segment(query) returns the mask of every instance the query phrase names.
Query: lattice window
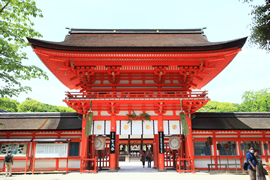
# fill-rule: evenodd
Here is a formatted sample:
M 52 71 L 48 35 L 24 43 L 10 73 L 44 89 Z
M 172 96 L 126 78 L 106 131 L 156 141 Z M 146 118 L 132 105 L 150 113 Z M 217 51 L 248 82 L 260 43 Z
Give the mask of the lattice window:
M 173 168 L 174 166 L 174 152 L 170 149 L 169 144 L 170 143 L 166 142 L 164 144 L 164 151 L 165 149 L 164 155 L 164 159 L 165 167 Z M 175 151 L 175 164 L 177 161 L 178 155 L 178 151 Z
M 98 168 L 104 169 L 108 169 L 109 167 L 109 157 L 110 147 L 110 143 L 106 143 L 106 146 L 104 150 L 97 151 L 96 149 L 95 154 L 95 155 L 98 159 L 98 163 L 97 164 Z

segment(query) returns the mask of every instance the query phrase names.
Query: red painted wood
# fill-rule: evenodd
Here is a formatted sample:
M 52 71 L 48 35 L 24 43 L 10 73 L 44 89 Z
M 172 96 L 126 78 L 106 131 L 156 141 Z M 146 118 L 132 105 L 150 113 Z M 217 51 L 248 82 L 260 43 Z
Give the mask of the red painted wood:
M 180 74 L 187 79 L 191 79 L 188 84 L 193 87 L 200 89 L 214 78 L 221 71 L 228 65 L 240 50 L 238 47 L 228 49 L 212 51 L 188 52 L 106 52 L 75 52 L 54 50 L 37 47 L 34 50 L 42 61 L 61 82 L 71 89 L 79 89 L 83 88 L 79 84 L 82 82 L 93 82 L 100 77 L 104 78 L 101 80 L 107 80 L 112 83 L 117 82 L 125 77 L 121 77 L 129 72 L 138 73 L 142 73 L 139 75 L 143 78 L 143 74 L 151 74 L 150 79 L 159 82 L 163 82 L 164 78 L 170 79 L 171 74 L 175 75 Z M 164 75 L 160 75 L 160 71 L 162 71 Z
M 116 164 L 117 164 L 116 160 L 117 162 L 117 151 L 115 147 L 115 153 L 110 153 L 109 158 L 110 166 L 110 170 L 115 170 L 117 169 Z M 113 114 L 111 116 L 111 132 L 116 132 L 116 118 L 115 114 Z M 114 113 L 114 110 L 112 110 L 113 112 Z

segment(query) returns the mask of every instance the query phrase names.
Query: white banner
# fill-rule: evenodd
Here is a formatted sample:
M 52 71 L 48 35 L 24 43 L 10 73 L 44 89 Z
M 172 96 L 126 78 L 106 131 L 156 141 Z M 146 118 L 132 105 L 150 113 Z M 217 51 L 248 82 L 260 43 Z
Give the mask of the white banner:
M 36 146 L 36 152 L 35 157 L 67 157 L 67 148 L 68 144 L 66 143 L 37 143 Z
M 164 120 L 163 123 L 163 127 L 164 135 L 168 135 L 168 120 Z
M 170 121 L 169 122 L 170 134 L 168 135 L 179 135 L 180 133 L 180 125 L 181 121 L 177 120 L 172 120 Z
M 110 135 L 110 134 L 111 128 L 110 130 L 111 126 L 111 121 L 110 120 L 106 120 L 106 135 Z
M 130 134 L 131 130 L 131 123 L 128 123 L 128 121 L 121 121 L 121 125 L 120 130 L 121 128 L 121 133 L 119 134 L 123 135 L 126 134 Z
M 167 135 L 179 135 L 180 133 L 180 125 L 181 121 L 177 120 L 164 120 L 163 123 L 164 134 Z
M 119 121 L 120 120 L 116 121 L 116 134 L 122 135 L 126 135 L 130 134 L 134 135 L 138 134 L 141 135 L 142 133 L 145 135 L 157 134 L 158 132 L 158 124 L 157 120 L 151 121 L 146 121 L 142 122 L 141 120 L 136 120 L 129 123 L 125 120 Z M 165 135 L 179 135 L 180 133 L 180 125 L 181 121 L 177 120 L 164 120 L 163 123 L 163 130 Z M 104 135 L 104 127 L 105 129 L 106 135 L 110 135 L 110 124 L 111 124 L 109 120 L 106 120 L 102 121 L 94 121 L 94 134 L 97 135 Z M 142 130 L 143 127 L 143 131 Z
M 105 125 L 104 121 L 94 121 L 94 134 L 97 135 L 104 135 L 104 123 Z
M 132 135 L 136 134 L 140 134 L 141 136 L 142 132 L 142 121 L 140 120 L 136 120 L 138 121 L 132 121 Z
M 143 126 L 143 133 L 144 135 L 149 134 L 153 134 L 153 121 L 144 121 Z
M 95 121 L 93 122 L 94 126 L 94 128 L 92 125 L 94 135 L 109 135 L 110 133 L 110 121 L 108 120 L 103 120 L 101 121 Z M 105 134 L 103 133 L 105 132 Z

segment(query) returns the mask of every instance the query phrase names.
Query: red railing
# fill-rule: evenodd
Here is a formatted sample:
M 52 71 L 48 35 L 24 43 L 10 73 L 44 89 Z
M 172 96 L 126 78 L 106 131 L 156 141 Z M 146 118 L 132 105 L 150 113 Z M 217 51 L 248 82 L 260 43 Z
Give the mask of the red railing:
M 191 172 L 195 173 L 194 162 L 195 161 L 190 158 L 178 158 L 177 169 L 177 170 L 179 173 L 186 172 Z
M 68 172 L 68 157 L 60 157 L 58 158 L 34 158 L 33 162 L 32 173 L 33 175 L 35 171 L 66 171 L 66 175 Z M 41 169 L 35 168 L 35 164 L 37 160 L 55 160 L 56 164 L 56 168 L 39 168 Z M 64 168 L 59 168 L 59 161 L 61 160 L 66 160 L 66 167 Z
M 81 158 L 80 165 L 80 174 L 83 172 L 94 172 L 96 174 L 98 172 L 97 165 L 97 159 L 96 157 L 94 158 L 89 159 L 83 158 Z M 93 168 L 92 170 L 88 169 L 85 169 L 86 165 L 87 160 L 88 161 L 91 163 L 92 161 Z
M 27 163 L 27 161 L 31 158 L 23 157 L 16 157 L 16 155 L 13 159 L 14 163 L 16 161 L 25 161 L 26 163 L 25 167 L 24 168 L 20 168 L 14 169 L 13 167 L 12 171 L 25 171 L 25 173 L 28 168 Z M 0 169 L 0 172 L 5 172 L 5 163 L 3 163 L 3 167 L 4 168 Z M 0 160 L 2 162 L 4 162 L 5 157 L 1 157 Z
M 195 91 L 191 92 L 181 91 L 176 92 L 176 91 L 156 92 L 151 91 L 147 92 L 141 92 L 137 91 L 139 92 L 91 92 L 87 93 L 73 92 L 66 92 L 66 100 L 77 99 L 117 99 L 121 98 L 125 99 L 142 98 L 148 99 L 151 98 L 155 99 L 156 98 L 169 98 L 196 99 L 208 99 L 207 92 L 208 91 Z

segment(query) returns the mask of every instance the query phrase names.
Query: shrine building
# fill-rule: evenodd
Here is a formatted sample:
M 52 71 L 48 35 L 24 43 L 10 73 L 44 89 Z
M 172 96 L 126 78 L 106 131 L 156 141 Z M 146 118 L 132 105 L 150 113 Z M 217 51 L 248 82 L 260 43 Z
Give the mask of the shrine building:
M 219 74 L 234 58 L 241 50 L 247 38 L 243 38 L 222 42 L 209 42 L 204 34 L 203 29 L 174 29 L 146 30 L 130 29 L 126 30 L 90 29 L 71 29 L 63 42 L 54 42 L 35 39 L 28 39 L 35 53 L 45 65 L 70 91 L 66 92 L 64 102 L 78 113 L 0 113 L 0 119 L 6 126 L 0 127 L 1 158 L 3 159 L 8 149 L 12 149 L 15 159 L 14 170 L 34 173 L 38 171 L 67 171 L 96 172 L 100 170 L 118 171 L 120 167 L 119 161 L 139 160 L 142 151 L 150 151 L 153 155 L 153 166 L 160 171 L 165 171 L 170 168 L 180 172 L 195 172 L 195 170 L 207 170 L 210 163 L 210 168 L 218 169 L 217 164 L 239 164 L 229 167 L 222 165 L 222 169 L 227 168 L 240 169 L 249 146 L 254 146 L 259 149 L 263 160 L 267 161 L 269 153 L 268 146 L 270 139 L 270 113 L 194 113 L 210 100 L 207 90 L 200 90 Z

